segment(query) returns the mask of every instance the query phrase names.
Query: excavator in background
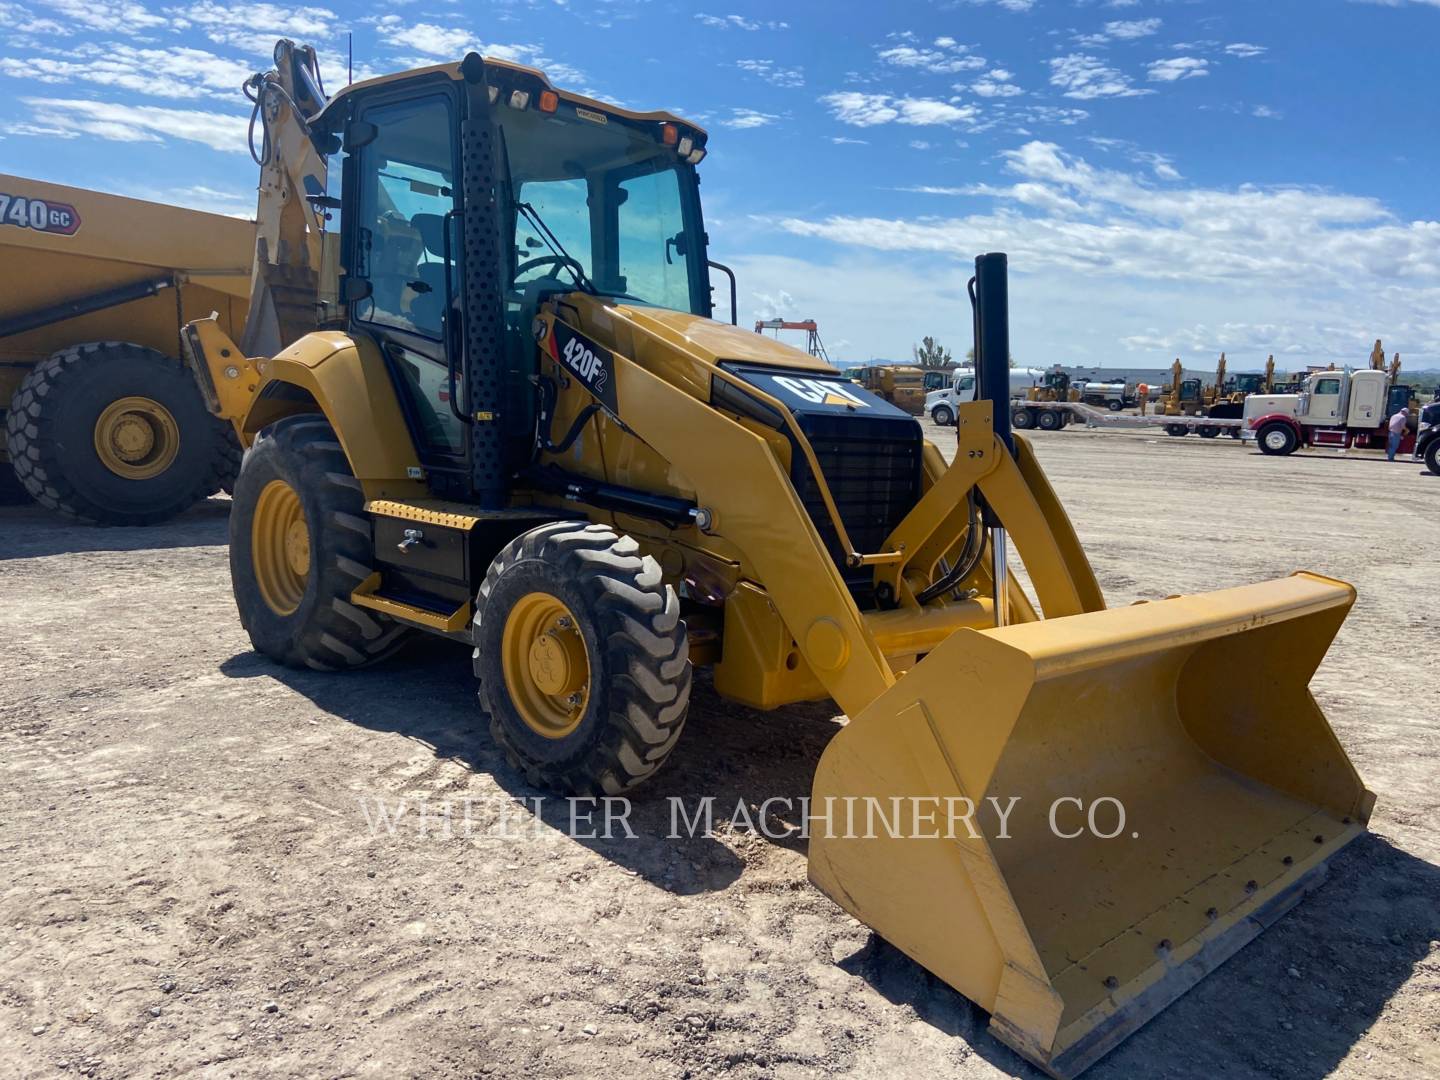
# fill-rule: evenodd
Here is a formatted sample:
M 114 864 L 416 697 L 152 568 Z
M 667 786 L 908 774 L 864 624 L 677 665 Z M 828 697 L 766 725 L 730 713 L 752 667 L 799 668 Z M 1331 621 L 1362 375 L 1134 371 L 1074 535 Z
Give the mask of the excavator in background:
M 281 221 L 269 281 L 326 281 L 326 252 L 339 254 L 336 303 L 314 329 L 272 355 L 249 355 L 212 319 L 186 327 L 187 354 L 213 406 L 249 448 L 235 490 L 229 559 L 239 616 L 256 650 L 286 666 L 340 671 L 381 661 L 419 634 L 468 644 L 492 737 L 527 783 L 570 794 L 625 794 L 655 775 L 682 735 L 695 665 L 710 666 L 718 695 L 760 709 L 830 698 L 848 715 L 816 765 L 808 852 L 810 880 L 838 904 L 990 1013 L 994 1036 L 1057 1078 L 1079 1074 L 1317 887 L 1333 854 L 1362 833 L 1373 802 L 1307 686 L 1356 597 L 1352 586 L 1313 573 L 1109 609 L 1079 540 L 1026 438 L 1010 432 L 1008 268 L 1003 253 L 977 256 L 971 290 L 978 397 L 957 405 L 957 453 L 948 464 L 915 419 L 807 353 L 715 320 L 696 167 L 709 151 L 706 131 L 670 113 L 632 111 L 558 89 L 536 70 L 479 56 L 357 83 L 322 101 L 297 93 L 293 45 L 279 43 L 276 69 L 253 82 L 278 184 L 266 185 L 260 219 Z M 880 828 L 846 826 L 847 807 L 888 815 Z M 311 170 L 342 151 L 339 190 Z M 1066 812 L 1082 801 L 1096 829 L 1074 828 Z M 1011 544 L 1028 573 L 1028 590 L 1009 566 Z M 1125 812 L 1121 831 L 1091 806 Z

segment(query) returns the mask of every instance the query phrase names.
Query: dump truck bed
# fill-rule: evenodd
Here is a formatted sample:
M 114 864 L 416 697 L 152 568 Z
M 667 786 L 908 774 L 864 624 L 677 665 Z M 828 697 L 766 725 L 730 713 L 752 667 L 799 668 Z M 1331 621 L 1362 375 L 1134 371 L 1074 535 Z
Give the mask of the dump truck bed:
M 0 173 L 0 257 L 9 270 L 0 298 L 0 363 L 32 363 L 77 342 L 113 339 L 126 340 L 178 357 L 178 330 L 186 322 L 218 311 L 224 324 L 240 328 L 248 302 L 255 230 L 251 221 L 7 175 Z M 165 279 L 177 286 L 25 330 L 39 316 L 61 313 L 61 306 L 112 294 L 123 297 L 146 283 Z

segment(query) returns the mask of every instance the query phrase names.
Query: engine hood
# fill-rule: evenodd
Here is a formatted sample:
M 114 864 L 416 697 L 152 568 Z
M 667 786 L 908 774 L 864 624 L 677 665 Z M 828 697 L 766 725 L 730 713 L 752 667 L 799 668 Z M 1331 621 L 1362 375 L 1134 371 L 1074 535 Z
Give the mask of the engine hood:
M 726 360 L 749 364 L 834 374 L 838 370 L 828 363 L 772 338 L 700 316 L 655 307 L 621 304 L 614 309 L 636 327 L 681 349 L 710 364 Z

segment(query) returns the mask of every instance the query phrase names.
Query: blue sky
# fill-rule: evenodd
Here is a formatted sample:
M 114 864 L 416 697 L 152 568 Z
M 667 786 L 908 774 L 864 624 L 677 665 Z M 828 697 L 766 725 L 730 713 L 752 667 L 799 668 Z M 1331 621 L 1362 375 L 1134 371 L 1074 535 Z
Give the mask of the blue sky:
M 638 108 L 669 108 L 710 128 L 710 155 L 700 168 L 713 254 L 739 272 L 742 323 L 764 316 L 814 317 L 838 359 L 899 358 L 925 333 L 963 350 L 968 344 L 967 265 L 978 250 L 1011 252 L 1014 353 L 1022 363 L 1209 364 L 1223 348 L 1233 367 L 1257 367 L 1273 351 L 1282 367 L 1333 362 L 1363 364 L 1377 336 L 1412 369 L 1440 366 L 1440 208 L 1437 203 L 1440 0 L 954 0 L 889 4 L 512 0 L 500 3 L 335 3 L 298 7 L 199 0 L 0 0 L 7 35 L 0 58 L 0 170 L 237 214 L 251 208 L 256 170 L 244 148 L 246 105 L 237 87 L 281 34 L 318 46 L 332 85 L 343 81 L 346 32 L 354 34 L 356 78 L 481 52 L 541 66 L 556 83 Z

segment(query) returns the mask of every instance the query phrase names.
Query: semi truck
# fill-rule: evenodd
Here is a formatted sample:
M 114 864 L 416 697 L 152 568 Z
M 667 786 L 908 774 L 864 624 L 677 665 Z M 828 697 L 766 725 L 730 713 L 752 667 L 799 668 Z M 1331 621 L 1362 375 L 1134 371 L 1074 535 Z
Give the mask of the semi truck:
M 0 256 L 5 267 L 0 317 L 0 504 L 34 500 L 50 510 L 93 524 L 140 525 L 166 520 L 232 483 L 239 467 L 241 448 L 231 429 L 211 415 L 197 384 L 181 360 L 181 326 L 212 314 L 234 334 L 246 323 L 256 231 L 251 221 L 0 174 Z
M 924 410 L 937 425 L 948 426 L 955 423 L 959 404 L 976 400 L 976 376 L 973 368 L 959 368 L 954 370 L 949 387 L 930 391 L 925 397 Z M 1027 394 L 1031 389 L 1042 385 L 1049 372 L 1035 368 L 1009 368 L 1009 394 L 1013 413 L 1024 410 Z M 1026 423 L 1017 426 L 1028 427 L 1037 425 Z
M 1298 394 L 1256 394 L 1245 399 L 1243 439 L 1256 441 L 1265 455 L 1286 456 L 1305 446 L 1374 449 L 1386 448 L 1389 417 L 1400 409 L 1408 409 L 1413 390 L 1407 385 L 1391 383 L 1391 375 L 1384 370 L 1324 371 L 1309 375 Z M 1414 433 L 1407 431 L 1400 450 L 1406 453 L 1414 451 Z

